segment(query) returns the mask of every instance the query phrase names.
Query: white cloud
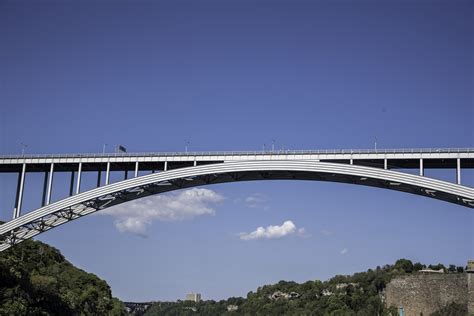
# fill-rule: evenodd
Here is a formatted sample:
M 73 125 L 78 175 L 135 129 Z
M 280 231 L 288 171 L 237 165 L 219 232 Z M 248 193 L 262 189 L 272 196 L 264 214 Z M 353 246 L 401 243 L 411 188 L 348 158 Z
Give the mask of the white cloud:
M 272 239 L 281 238 L 290 235 L 296 234 L 303 237 L 307 235 L 304 228 L 297 229 L 295 225 L 291 220 L 287 220 L 281 226 L 275 225 L 277 226 L 258 227 L 255 231 L 248 233 L 244 232 L 239 234 L 240 239 L 248 241 L 248 240 L 265 239 Z
M 175 221 L 188 220 L 201 215 L 215 215 L 214 205 L 224 200 L 224 197 L 212 190 L 200 188 L 194 188 L 174 193 L 169 193 L 157 195 L 124 203 L 104 210 L 98 213 L 110 215 L 116 218 L 115 223 L 118 230 L 122 232 L 131 232 L 145 237 L 148 226 L 155 220 L 166 221 Z
M 141 236 L 146 237 L 146 234 L 147 226 L 151 224 L 151 221 L 145 219 L 139 218 L 127 217 L 129 218 L 122 218 L 115 221 L 115 224 L 117 228 L 120 232 L 130 232 Z
M 268 207 L 264 204 L 268 201 L 267 200 L 266 196 L 260 193 L 256 193 L 254 194 L 253 194 L 244 199 L 245 205 L 248 207 L 252 208 L 263 207 L 264 209 L 268 209 Z
M 321 234 L 325 236 L 330 236 L 334 233 L 328 230 L 324 229 L 320 231 Z
M 345 248 L 341 250 L 340 253 L 342 255 L 344 255 L 348 253 L 348 249 L 346 248 Z
M 297 233 L 298 235 L 299 236 L 304 238 L 308 238 L 312 236 L 312 235 L 306 232 L 305 228 L 299 228 Z

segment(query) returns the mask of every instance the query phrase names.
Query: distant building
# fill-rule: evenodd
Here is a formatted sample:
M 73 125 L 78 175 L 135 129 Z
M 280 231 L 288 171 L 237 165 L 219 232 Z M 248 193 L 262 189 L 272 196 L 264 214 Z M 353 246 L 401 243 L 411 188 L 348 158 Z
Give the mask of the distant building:
M 152 306 L 155 302 L 124 302 L 125 307 L 127 312 L 131 315 L 140 315 L 145 313 L 148 308 Z
M 474 260 L 469 260 L 467 265 L 466 272 L 470 273 L 474 273 Z
M 238 310 L 238 306 L 236 305 L 230 304 L 232 305 L 228 305 L 227 307 L 227 311 L 232 312 L 232 311 L 236 311 Z
M 285 292 L 280 291 L 276 291 L 271 295 L 267 296 L 272 300 L 276 300 L 281 298 L 286 299 L 292 299 L 299 298 L 300 296 L 300 294 L 296 292 L 285 293 Z
M 348 287 L 349 285 L 353 287 L 359 287 L 359 283 L 338 283 L 340 284 L 336 284 L 336 289 L 344 289 Z
M 327 289 L 325 289 L 322 291 L 322 295 L 325 296 L 329 296 L 333 295 L 333 293 Z
M 201 294 L 199 293 L 190 293 L 186 295 L 186 299 L 184 300 L 189 301 L 193 301 L 197 303 L 201 301 Z
M 420 273 L 444 273 L 444 269 L 435 270 L 427 268 L 425 269 L 419 270 Z

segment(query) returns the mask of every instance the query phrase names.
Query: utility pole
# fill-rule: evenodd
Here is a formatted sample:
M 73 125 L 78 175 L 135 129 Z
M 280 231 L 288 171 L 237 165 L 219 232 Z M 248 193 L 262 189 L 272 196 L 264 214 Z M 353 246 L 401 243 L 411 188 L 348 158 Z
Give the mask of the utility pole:
M 20 144 L 22 147 L 22 156 L 24 156 L 25 150 L 28 146 L 28 145 L 21 142 Z

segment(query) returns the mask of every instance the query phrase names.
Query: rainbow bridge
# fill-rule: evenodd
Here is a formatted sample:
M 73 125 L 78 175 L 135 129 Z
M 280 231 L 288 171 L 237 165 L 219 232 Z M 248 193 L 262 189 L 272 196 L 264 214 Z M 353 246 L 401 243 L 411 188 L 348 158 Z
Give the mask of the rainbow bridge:
M 474 148 L 430 148 L 425 149 L 338 150 L 289 150 L 222 152 L 75 154 L 0 156 L 0 173 L 18 173 L 18 181 L 12 219 L 0 226 L 0 252 L 38 234 L 78 218 L 118 204 L 156 194 L 190 187 L 237 181 L 264 180 L 309 180 L 339 182 L 389 189 L 420 195 L 474 209 L 474 188 L 461 184 L 461 169 L 474 168 Z M 41 206 L 22 215 L 22 203 L 24 196 L 24 186 L 27 173 L 44 173 L 44 184 L 42 190 Z M 59 172 L 70 173 L 69 197 L 51 203 L 54 174 Z M 424 176 L 425 169 L 452 169 L 456 176 L 455 184 Z M 97 172 L 97 186 L 92 189 L 81 192 L 81 178 L 83 173 Z M 123 180 L 112 183 L 110 173 L 123 171 Z M 404 171 L 409 169 L 417 169 L 416 174 Z

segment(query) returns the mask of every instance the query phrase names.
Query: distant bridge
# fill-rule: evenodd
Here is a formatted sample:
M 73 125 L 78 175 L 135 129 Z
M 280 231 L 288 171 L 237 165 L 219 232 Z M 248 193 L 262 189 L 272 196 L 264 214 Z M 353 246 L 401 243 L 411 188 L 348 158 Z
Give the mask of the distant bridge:
M 0 226 L 0 252 L 22 241 L 77 218 L 125 202 L 155 194 L 196 186 L 237 181 L 282 179 L 295 180 L 312 180 L 338 182 L 364 185 L 401 191 L 441 200 L 474 209 L 474 188 L 461 185 L 461 169 L 474 168 L 474 148 L 462 149 L 394 149 L 372 150 L 335 150 L 228 152 L 145 153 L 84 154 L 0 156 L 0 173 L 18 173 L 18 180 L 13 219 Z M 32 172 L 44 173 L 44 184 L 42 190 L 41 207 L 22 215 L 25 177 Z M 52 187 L 54 176 L 58 172 L 70 172 L 69 197 L 51 203 Z M 452 169 L 456 176 L 456 182 L 452 183 L 423 176 L 426 169 Z M 97 172 L 97 188 L 81 192 L 81 177 L 84 172 Z M 123 180 L 111 184 L 110 174 L 113 170 L 123 172 Z M 417 175 L 399 171 L 404 169 L 418 169 Z M 150 174 L 139 176 L 139 171 L 145 171 Z

